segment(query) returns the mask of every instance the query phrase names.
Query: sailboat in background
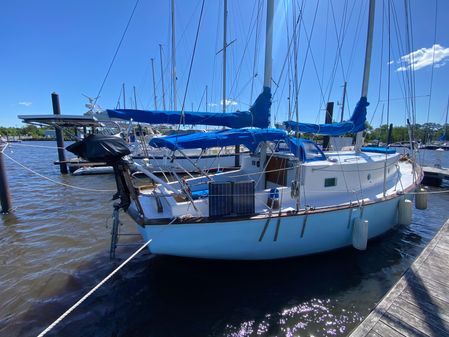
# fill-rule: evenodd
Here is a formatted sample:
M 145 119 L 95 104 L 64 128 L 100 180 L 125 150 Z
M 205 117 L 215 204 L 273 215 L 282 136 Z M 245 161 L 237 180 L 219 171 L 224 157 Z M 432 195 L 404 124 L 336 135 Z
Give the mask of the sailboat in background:
M 438 140 L 422 146 L 423 149 L 434 150 L 440 149 L 443 150 L 449 150 L 449 142 L 448 125 L 449 105 L 449 97 L 448 100 L 445 116 L 444 131 L 442 135 L 438 138 Z
M 223 55 L 223 87 L 222 112 L 205 112 L 185 111 L 183 106 L 181 111 L 177 111 L 176 76 L 175 12 L 175 1 L 171 0 L 172 44 L 172 59 L 173 111 L 157 110 L 156 97 L 155 98 L 155 110 L 123 109 L 110 109 L 106 110 L 108 117 L 112 119 L 129 121 L 131 123 L 143 123 L 153 125 L 198 125 L 237 128 L 248 127 L 256 127 L 263 128 L 268 126 L 269 112 L 271 101 L 271 93 L 264 91 L 255 101 L 248 111 L 227 112 L 226 83 L 226 53 L 228 45 L 227 38 L 227 19 L 228 15 L 227 0 L 224 0 L 223 9 L 223 47 L 221 51 Z M 225 147 L 220 149 L 185 149 L 181 154 L 179 149 L 172 152 L 164 148 L 156 148 L 147 145 L 147 141 L 157 136 L 151 136 L 134 143 L 139 152 L 132 155 L 134 159 L 144 159 L 146 169 L 154 173 L 160 173 L 166 171 L 174 171 L 178 173 L 186 173 L 218 171 L 238 168 L 242 159 L 250 153 L 245 149 L 241 150 L 239 145 L 232 148 Z M 184 133 L 196 133 L 196 130 L 182 131 L 178 128 L 177 135 Z M 153 87 L 154 85 L 154 68 L 153 70 Z
M 167 183 L 141 166 L 126 159 L 120 151 L 108 154 L 107 160 L 114 166 L 120 203 L 114 206 L 114 226 L 118 227 L 120 207 L 136 222 L 138 229 L 145 240 L 152 240 L 149 248 L 151 253 L 212 259 L 255 260 L 286 258 L 328 251 L 352 245 L 359 249 L 365 249 L 368 240 L 383 234 L 397 224 L 411 222 L 411 194 L 419 185 L 423 176 L 420 168 L 410 160 L 403 161 L 393 149 L 362 149 L 362 128 L 358 132 L 354 151 L 323 152 L 313 141 L 291 137 L 285 130 L 268 128 L 271 90 L 272 29 L 274 0 L 267 0 L 264 88 L 252 111 L 265 118 L 265 123 L 252 128 L 235 128 L 199 134 L 153 138 L 150 145 L 180 152 L 190 149 L 244 145 L 252 153 L 242 161 L 241 169 L 215 174 L 203 174 L 198 177 L 187 179 L 176 176 L 176 181 Z M 361 98 L 349 125 L 340 125 L 343 129 L 359 125 L 357 116 L 366 115 L 367 98 L 374 19 L 374 0 L 370 1 L 365 64 Z M 131 169 L 139 169 L 156 183 L 148 186 L 137 186 L 130 175 Z M 327 130 L 333 134 L 339 131 L 337 126 Z M 291 124 L 292 128 L 304 126 Z M 112 240 L 114 248 L 116 237 Z M 98 147 L 98 156 L 102 150 Z

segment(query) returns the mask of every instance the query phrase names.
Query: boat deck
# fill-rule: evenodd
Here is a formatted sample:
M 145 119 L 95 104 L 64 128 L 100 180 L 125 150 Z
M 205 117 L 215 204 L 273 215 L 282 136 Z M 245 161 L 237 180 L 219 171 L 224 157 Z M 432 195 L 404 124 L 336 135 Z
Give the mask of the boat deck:
M 350 337 L 357 337 L 368 336 L 372 337 L 389 336 L 449 336 L 449 226 L 449 219 L 401 278 L 361 324 L 351 333 Z

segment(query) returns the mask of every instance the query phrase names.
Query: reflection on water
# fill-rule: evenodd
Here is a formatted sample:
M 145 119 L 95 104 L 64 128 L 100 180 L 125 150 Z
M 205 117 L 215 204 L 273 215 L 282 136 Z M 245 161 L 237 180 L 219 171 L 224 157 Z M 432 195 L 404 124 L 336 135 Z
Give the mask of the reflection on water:
M 112 336 L 344 336 L 367 315 L 369 311 L 397 280 L 432 237 L 448 216 L 447 203 L 449 198 L 448 194 L 431 194 L 429 198 L 429 210 L 423 211 L 415 210 L 413 225 L 396 228 L 380 239 L 370 242 L 367 251 L 361 252 L 349 249 L 314 256 L 277 261 L 251 262 L 210 261 L 169 257 L 154 257 L 147 253 L 141 254 L 63 321 L 50 335 L 77 336 L 83 335 Z M 0 310 L 0 336 L 35 336 L 115 268 L 119 262 L 110 262 L 108 258 L 109 227 L 112 210 L 111 193 L 75 190 L 39 178 L 6 160 L 15 213 L 3 216 L 0 225 L 0 296 L 2 303 Z M 56 150 L 18 146 L 7 149 L 7 154 L 46 176 L 64 183 L 92 189 L 114 189 L 113 176 L 60 177 L 58 167 L 51 164 L 56 158 Z M 118 250 L 118 256 L 125 258 L 133 251 L 134 246 Z M 134 232 L 130 222 L 125 222 L 124 229 Z M 128 242 L 141 242 L 139 237 L 131 237 Z M 46 145 L 55 143 L 33 143 Z

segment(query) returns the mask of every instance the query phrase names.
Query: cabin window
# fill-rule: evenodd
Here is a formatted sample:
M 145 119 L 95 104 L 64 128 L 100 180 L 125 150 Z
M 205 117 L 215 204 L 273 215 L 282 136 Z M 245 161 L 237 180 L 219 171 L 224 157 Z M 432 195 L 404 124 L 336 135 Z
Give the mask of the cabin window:
M 367 176 L 367 180 L 370 181 L 371 180 L 371 176 L 370 172 Z
M 322 152 L 318 149 L 316 145 L 313 143 L 304 142 L 303 145 L 305 153 L 306 161 L 317 160 L 321 160 L 325 159 Z
M 324 187 L 331 187 L 336 186 L 336 179 L 335 177 L 333 178 L 325 178 L 324 185 Z

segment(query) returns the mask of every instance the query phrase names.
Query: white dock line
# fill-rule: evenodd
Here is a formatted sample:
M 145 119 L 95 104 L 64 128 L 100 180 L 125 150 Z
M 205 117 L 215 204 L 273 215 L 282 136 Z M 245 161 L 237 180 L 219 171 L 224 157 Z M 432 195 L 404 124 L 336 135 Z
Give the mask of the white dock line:
M 3 155 L 16 164 L 28 171 L 40 177 L 56 184 L 59 185 L 66 187 L 75 189 L 80 190 L 95 192 L 106 192 L 110 193 L 111 192 L 115 192 L 115 190 L 114 190 L 93 189 L 81 187 L 68 184 L 59 182 L 55 180 L 43 175 L 39 173 L 19 162 L 5 153 L 3 153 Z
M 76 308 L 98 289 L 123 267 L 147 246 L 149 245 L 152 240 L 151 239 L 146 242 L 135 252 L 118 267 L 113 271 L 106 277 L 97 285 L 92 289 L 77 302 L 65 312 L 58 318 L 54 322 L 38 335 L 38 337 L 41 337 L 47 334 L 51 330 Z

